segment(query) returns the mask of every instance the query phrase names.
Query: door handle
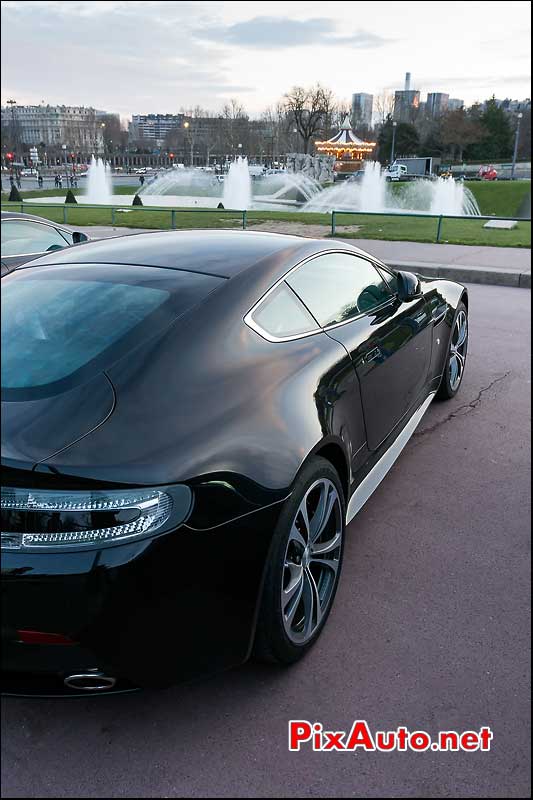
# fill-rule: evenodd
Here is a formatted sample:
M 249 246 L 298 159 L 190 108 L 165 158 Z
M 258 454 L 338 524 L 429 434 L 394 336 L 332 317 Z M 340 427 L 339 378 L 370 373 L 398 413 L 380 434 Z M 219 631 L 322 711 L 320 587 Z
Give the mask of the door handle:
M 383 357 L 383 353 L 379 347 L 375 347 L 364 355 L 363 359 L 365 363 L 370 363 L 374 361 L 381 360 Z

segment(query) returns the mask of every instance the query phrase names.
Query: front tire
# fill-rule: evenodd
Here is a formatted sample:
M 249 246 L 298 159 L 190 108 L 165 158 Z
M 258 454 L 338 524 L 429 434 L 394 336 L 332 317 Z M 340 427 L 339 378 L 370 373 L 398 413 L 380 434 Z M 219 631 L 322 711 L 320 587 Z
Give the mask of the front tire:
M 468 346 L 469 324 L 467 306 L 461 301 L 458 305 L 455 316 L 443 374 L 436 398 L 443 400 L 452 399 L 460 389 L 465 371 Z
M 289 665 L 301 659 L 318 638 L 323 629 L 332 606 L 340 576 L 344 544 L 346 512 L 344 495 L 338 474 L 328 460 L 314 456 L 304 468 L 296 480 L 293 491 L 282 511 L 274 534 L 259 615 L 254 652 L 260 660 Z

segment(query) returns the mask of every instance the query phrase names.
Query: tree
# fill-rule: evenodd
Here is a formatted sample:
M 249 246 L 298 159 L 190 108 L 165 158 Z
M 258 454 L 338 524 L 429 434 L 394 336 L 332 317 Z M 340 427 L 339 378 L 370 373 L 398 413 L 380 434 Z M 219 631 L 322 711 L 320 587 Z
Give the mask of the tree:
M 414 125 L 403 122 L 397 123 L 395 138 L 395 155 L 407 156 L 416 155 L 420 145 L 420 141 L 418 133 Z M 393 128 L 393 120 L 389 114 L 378 135 L 379 159 L 381 162 L 389 160 L 392 148 Z
M 10 194 L 8 198 L 9 203 L 10 202 L 22 202 L 22 198 L 18 189 L 16 185 L 14 183 L 11 188 Z
M 479 122 L 483 129 L 483 135 L 480 140 L 466 148 L 468 159 L 492 161 L 499 159 L 508 159 L 512 157 L 514 139 L 513 130 L 508 115 L 497 103 L 494 96 L 486 103 L 484 111 L 479 115 L 479 110 L 474 108 L 470 111 L 474 117 L 479 116 Z
M 226 154 L 233 156 L 237 154 L 239 144 L 243 144 L 243 150 L 246 152 L 248 143 L 248 127 L 249 119 L 243 106 L 236 99 L 232 99 L 222 108 L 222 126 L 223 144 Z
M 311 140 L 320 132 L 324 131 L 330 118 L 334 106 L 333 95 L 332 91 L 318 84 L 314 87 L 306 88 L 295 85 L 284 97 L 284 107 L 302 140 L 304 153 L 308 153 Z
M 383 90 L 380 94 L 375 97 L 374 104 L 374 108 L 378 118 L 378 121 L 383 125 L 390 116 L 391 118 L 394 111 L 395 99 L 394 94 Z
M 441 141 L 444 147 L 449 153 L 452 160 L 462 162 L 465 149 L 483 140 L 484 132 L 483 127 L 479 119 L 476 110 L 472 113 L 467 112 L 463 107 L 446 113 L 441 119 L 440 132 Z

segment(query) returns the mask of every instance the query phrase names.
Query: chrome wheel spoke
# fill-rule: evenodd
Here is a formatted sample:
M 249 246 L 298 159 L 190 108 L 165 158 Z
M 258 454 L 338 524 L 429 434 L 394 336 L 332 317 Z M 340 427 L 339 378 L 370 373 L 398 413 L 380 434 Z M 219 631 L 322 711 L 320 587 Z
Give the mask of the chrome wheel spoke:
M 338 559 L 318 559 L 312 558 L 311 563 L 316 565 L 330 570 L 336 575 L 340 563 Z
M 283 596 L 284 600 L 282 608 L 285 626 L 290 628 L 301 599 L 303 590 L 304 582 L 303 569 L 300 568 L 298 576 L 290 582 L 286 589 L 283 590 Z
M 457 340 L 454 347 L 458 348 L 462 347 L 465 343 L 467 338 L 468 325 L 467 324 L 467 318 L 465 313 L 461 312 L 458 317 L 456 324 L 457 336 Z
M 296 526 L 296 523 L 293 523 L 290 536 L 289 538 L 289 542 L 293 541 L 299 545 L 303 550 L 307 546 L 307 542 L 302 535 Z
M 325 542 L 321 543 L 314 543 L 311 548 L 311 555 L 313 559 L 317 556 L 329 553 L 336 549 L 340 546 L 341 542 L 341 532 L 336 532 L 334 536 L 329 540 Z
M 303 633 L 305 639 L 308 639 L 320 622 L 322 616 L 320 604 L 320 599 L 317 586 L 314 577 L 307 568 L 304 573 L 303 588 L 303 592 L 302 596 L 305 615 Z
M 322 488 L 319 503 L 315 513 L 312 519 L 311 528 L 311 541 L 314 542 L 319 538 L 328 523 L 332 513 L 333 509 L 338 498 L 335 489 L 329 484 L 324 484 Z
M 297 520 L 299 519 L 304 529 L 300 532 L 304 541 L 304 546 L 306 546 L 310 538 L 310 523 L 307 508 L 307 495 L 301 503 L 298 511 Z

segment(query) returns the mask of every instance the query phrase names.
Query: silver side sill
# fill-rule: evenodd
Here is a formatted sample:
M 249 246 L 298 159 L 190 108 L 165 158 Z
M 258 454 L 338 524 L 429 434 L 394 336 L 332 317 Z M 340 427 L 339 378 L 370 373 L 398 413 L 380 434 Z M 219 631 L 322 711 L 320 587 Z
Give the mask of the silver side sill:
M 396 461 L 417 427 L 434 397 L 437 392 L 432 392 L 412 416 L 397 438 L 356 489 L 349 502 L 346 517 L 347 524 L 352 520 L 377 488 Z

